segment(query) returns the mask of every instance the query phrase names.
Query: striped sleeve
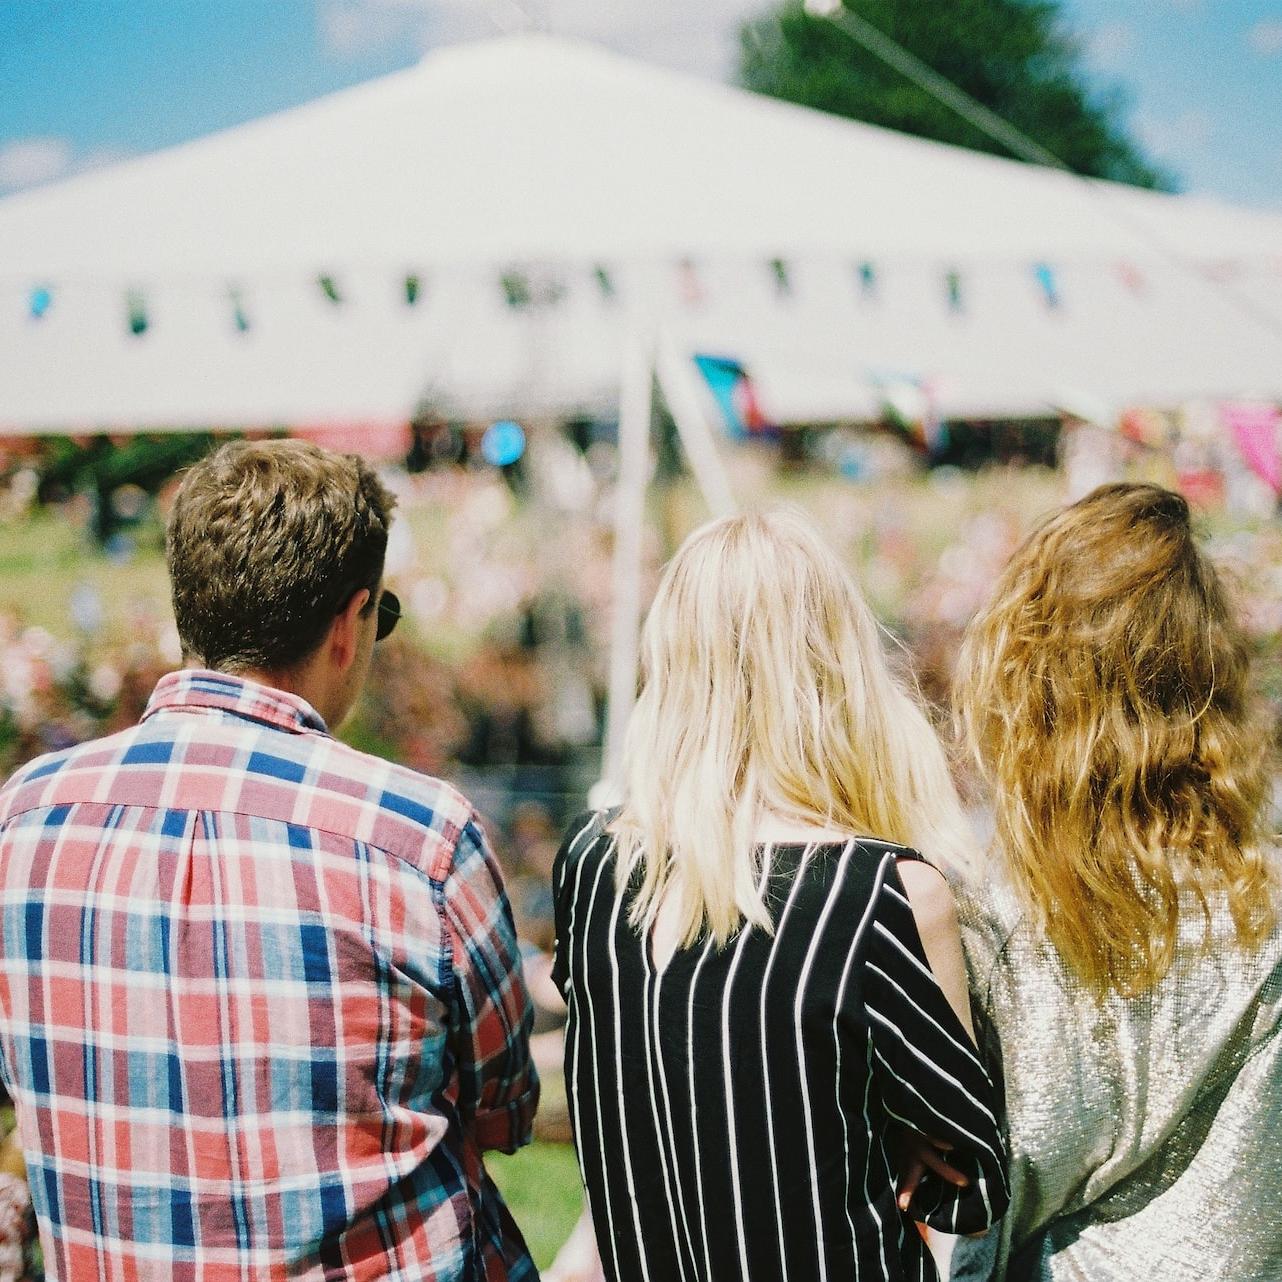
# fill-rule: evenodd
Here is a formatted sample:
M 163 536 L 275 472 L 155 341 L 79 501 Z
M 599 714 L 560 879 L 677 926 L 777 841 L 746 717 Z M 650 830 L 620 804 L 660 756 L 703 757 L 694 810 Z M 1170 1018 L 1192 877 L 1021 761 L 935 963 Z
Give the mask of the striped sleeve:
M 456 1010 L 453 1025 L 453 1049 L 460 1080 L 460 1100 L 465 1118 L 472 1120 L 479 1148 L 512 1152 L 529 1141 L 539 1094 L 538 1077 L 530 1056 L 529 1039 L 535 1013 L 525 984 L 514 924 L 498 863 L 474 819 L 463 828 L 443 888 L 444 915 L 451 949 Z
M 576 817 L 568 829 L 553 866 L 552 879 L 556 939 L 551 977 L 559 992 L 565 996 L 570 975 L 568 950 L 569 946 L 568 931 L 569 913 L 575 881 L 574 866 L 591 846 L 594 837 L 600 834 L 603 824 L 603 816 L 598 812 L 585 812 Z
M 1009 1200 L 1006 1151 L 999 1122 L 997 1093 L 978 1053 L 931 972 L 911 908 L 892 860 L 879 892 L 865 964 L 863 997 L 870 1032 L 875 1080 L 887 1112 L 899 1122 L 924 1135 L 951 1144 L 948 1161 L 969 1176 L 970 1184 L 960 1190 L 931 1174 L 922 1180 L 910 1210 L 911 1216 L 947 1233 L 974 1233 L 986 1229 L 1004 1213 Z

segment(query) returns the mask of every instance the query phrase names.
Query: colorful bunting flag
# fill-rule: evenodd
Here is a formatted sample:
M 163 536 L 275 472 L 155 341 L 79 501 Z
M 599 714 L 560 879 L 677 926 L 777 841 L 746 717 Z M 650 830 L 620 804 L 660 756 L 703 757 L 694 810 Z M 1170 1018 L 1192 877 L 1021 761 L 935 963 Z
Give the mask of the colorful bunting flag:
M 1058 308 L 1061 304 L 1061 297 L 1059 291 L 1057 276 L 1053 267 L 1046 263 L 1039 263 L 1034 266 L 1034 276 L 1044 296 L 1047 306 L 1053 309 Z
M 568 286 L 563 276 L 552 270 L 532 270 L 520 267 L 512 267 L 502 273 L 498 281 L 508 308 L 519 311 L 534 307 L 551 307 L 561 302 L 568 292 Z
M 147 311 L 145 296 L 138 290 L 128 292 L 126 301 L 128 322 L 130 333 L 137 338 L 141 336 L 149 329 L 149 319 Z
M 243 295 L 240 289 L 236 287 L 229 287 L 228 296 L 232 309 L 233 326 L 238 334 L 247 334 L 252 326 L 244 304 Z
M 597 264 L 593 269 L 593 277 L 604 300 L 611 301 L 616 297 L 617 289 L 611 271 L 603 264 Z
M 949 270 L 945 278 L 949 309 L 954 312 L 961 313 L 964 309 L 961 274 L 956 270 Z
M 713 395 L 728 434 L 735 439 L 768 437 L 776 434 L 777 430 L 770 422 L 761 408 L 754 382 L 741 362 L 732 358 L 696 354 L 693 359 Z
M 603 302 L 613 302 L 619 295 L 614 270 L 603 261 L 582 268 L 572 277 L 557 267 L 536 263 L 509 267 L 498 277 L 505 303 L 514 311 L 555 306 L 569 295 L 570 288 L 591 290 L 585 274 L 588 270 Z M 704 266 L 689 256 L 675 262 L 677 297 L 689 308 L 703 307 L 710 301 Z M 1053 312 L 1066 306 L 1058 269 L 1047 261 L 1027 262 L 1017 270 L 1029 272 L 1045 306 Z M 1116 260 L 1101 267 L 1139 299 L 1151 294 L 1155 279 L 1132 261 Z M 797 296 L 796 262 L 780 256 L 764 259 L 776 299 L 787 300 Z M 973 300 L 964 270 L 954 267 L 942 272 L 947 309 L 958 316 L 967 312 Z M 405 306 L 412 309 L 426 302 L 432 278 L 428 272 L 409 271 L 392 279 Z M 25 303 L 29 320 L 41 321 L 56 303 L 66 305 L 50 283 L 26 286 Z M 141 336 L 151 328 L 149 301 L 143 289 L 134 288 L 126 293 L 128 326 L 132 335 Z M 879 267 L 872 260 L 853 262 L 854 286 L 865 301 L 878 299 L 882 285 Z M 248 334 L 257 322 L 239 286 L 227 285 L 226 296 L 235 332 Z M 313 277 L 318 290 L 331 305 L 341 306 L 350 301 L 340 276 L 324 272 Z M 1210 278 L 1223 281 L 1243 269 L 1235 262 L 1223 260 L 1204 265 L 1202 271 Z M 987 278 L 980 269 L 981 284 Z
M 533 298 L 529 277 L 524 271 L 512 269 L 503 273 L 500 278 L 500 284 L 507 306 L 514 310 L 523 310 L 531 305 Z

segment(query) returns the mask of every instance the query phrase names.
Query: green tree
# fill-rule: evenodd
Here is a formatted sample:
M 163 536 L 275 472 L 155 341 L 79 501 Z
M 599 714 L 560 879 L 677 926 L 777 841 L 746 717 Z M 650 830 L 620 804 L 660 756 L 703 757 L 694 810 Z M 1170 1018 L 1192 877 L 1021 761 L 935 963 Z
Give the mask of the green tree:
M 923 62 L 1081 174 L 1171 191 L 1177 185 L 1172 175 L 1149 162 L 1120 122 L 1127 103 L 1120 89 L 1090 86 L 1083 64 L 1081 44 L 1063 26 L 1058 0 L 843 0 L 846 8 L 869 22 Z M 741 35 L 740 79 L 747 88 L 840 115 L 943 142 L 1004 155 L 1010 154 L 997 142 L 861 46 L 830 19 L 809 15 L 797 0 L 788 0 L 781 9 L 744 25 Z

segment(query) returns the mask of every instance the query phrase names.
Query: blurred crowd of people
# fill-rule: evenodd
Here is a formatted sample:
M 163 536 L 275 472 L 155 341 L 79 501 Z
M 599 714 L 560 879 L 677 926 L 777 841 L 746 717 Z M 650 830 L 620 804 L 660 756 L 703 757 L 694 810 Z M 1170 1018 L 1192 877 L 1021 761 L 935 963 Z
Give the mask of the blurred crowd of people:
M 517 473 L 473 457 L 445 457 L 420 470 L 388 469 L 400 508 L 387 559 L 387 580 L 402 597 L 408 626 L 378 650 L 366 695 L 342 735 L 362 748 L 457 782 L 481 810 L 505 870 L 540 1017 L 535 1051 L 554 1079 L 560 1059 L 558 996 L 547 973 L 554 932 L 549 878 L 560 834 L 598 777 L 605 710 L 612 582 L 614 458 L 609 444 L 550 431 L 527 451 Z M 737 492 L 748 505 L 780 500 L 805 508 L 850 565 L 929 701 L 944 706 L 960 635 L 1025 533 L 1065 498 L 1065 474 L 1043 466 L 1004 465 L 969 473 L 946 466 L 924 471 L 882 440 L 879 476 L 853 478 L 845 467 L 785 467 L 768 445 L 737 449 L 728 458 Z M 136 721 L 160 675 L 182 664 L 177 635 L 163 598 L 158 547 L 170 489 L 160 484 L 131 517 L 140 533 L 104 547 L 92 506 L 79 491 L 45 496 L 67 522 L 83 531 L 83 569 L 51 620 L 47 605 L 36 623 L 21 597 L 0 598 L 0 777 L 36 755 L 124 727 Z M 1258 654 L 1257 680 L 1282 727 L 1282 529 L 1272 511 L 1241 512 L 1210 503 L 1202 513 L 1211 551 L 1239 595 Z M 689 481 L 659 478 L 644 546 L 643 593 L 648 597 L 664 559 L 704 511 Z M 0 529 L 40 519 L 41 487 L 25 467 L 11 470 L 0 492 Z M 143 591 L 117 598 L 95 581 L 95 565 L 133 557 Z M 569 1138 L 564 1102 L 552 1086 L 539 1123 L 545 1136 Z M 0 1279 L 31 1276 L 39 1261 L 0 1259 Z M 7 1201 L 0 1153 L 0 1218 L 21 1223 L 26 1207 Z
M 556 833 L 582 804 L 599 768 L 607 675 L 611 581 L 613 474 L 609 449 L 552 432 L 526 453 L 521 484 L 481 460 L 389 474 L 401 507 L 388 555 L 387 579 L 400 592 L 410 627 L 379 650 L 374 681 L 343 736 L 417 769 L 456 778 L 483 808 L 510 874 L 515 904 L 526 938 L 542 949 L 551 942 L 546 880 Z M 921 474 L 897 468 L 871 485 L 812 469 L 780 475 L 774 455 L 762 448 L 740 451 L 730 460 L 735 482 L 746 503 L 778 499 L 807 508 L 850 564 L 928 698 L 943 704 L 958 638 L 1002 566 L 1031 526 L 1063 497 L 1063 477 L 1042 466 L 968 473 L 945 467 Z M 125 726 L 136 719 L 158 677 L 181 663 L 176 631 L 161 599 L 142 593 L 126 601 L 105 601 L 94 582 L 91 532 L 86 532 L 85 572 L 65 603 L 65 626 L 30 624 L 20 603 L 0 604 L 0 775 L 35 755 Z M 1273 518 L 1245 518 L 1209 515 L 1212 552 L 1238 587 L 1259 653 L 1258 680 L 1282 717 L 1282 529 Z M 660 492 L 644 552 L 647 593 L 672 542 L 701 517 L 701 503 L 685 481 Z M 29 518 L 30 504 L 14 500 L 2 518 L 10 524 Z M 161 488 L 151 520 L 163 520 L 166 491 Z M 29 501 L 36 491 L 17 483 Z

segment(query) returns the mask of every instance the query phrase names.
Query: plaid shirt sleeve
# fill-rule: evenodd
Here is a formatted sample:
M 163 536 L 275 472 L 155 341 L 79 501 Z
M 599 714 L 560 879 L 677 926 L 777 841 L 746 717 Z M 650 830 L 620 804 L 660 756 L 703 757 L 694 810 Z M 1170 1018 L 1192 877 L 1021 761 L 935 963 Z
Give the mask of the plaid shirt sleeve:
M 538 1077 L 530 1056 L 529 1040 L 535 1014 L 525 983 L 513 919 L 498 863 L 474 817 L 462 830 L 443 887 L 443 912 L 451 950 L 456 1007 L 453 1046 L 460 1082 L 460 1101 L 464 1117 L 472 1121 L 478 1147 L 511 1153 L 529 1141 L 539 1094 Z

